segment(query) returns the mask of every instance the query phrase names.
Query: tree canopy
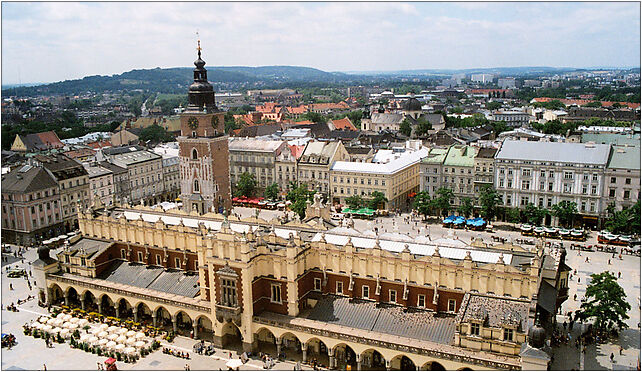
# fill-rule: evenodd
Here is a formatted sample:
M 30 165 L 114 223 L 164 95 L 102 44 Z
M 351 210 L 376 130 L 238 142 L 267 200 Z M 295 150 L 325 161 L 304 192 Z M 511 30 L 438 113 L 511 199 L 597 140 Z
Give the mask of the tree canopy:
M 533 203 L 528 203 L 525 207 L 522 213 L 524 220 L 530 224 L 535 225 L 540 225 L 542 220 L 544 219 L 547 213 L 547 210 L 534 205 Z
M 365 205 L 365 201 L 364 200 L 361 196 L 357 195 L 353 195 L 345 199 L 347 205 L 352 209 L 357 210 L 355 209 L 359 209 Z
M 376 210 L 380 208 L 381 206 L 387 202 L 388 202 L 388 199 L 386 198 L 384 193 L 377 191 L 375 191 L 371 193 L 372 198 L 368 203 L 369 208 Z
M 607 208 L 608 217 L 605 223 L 606 229 L 614 233 L 640 234 L 640 221 L 641 217 L 640 210 L 640 200 L 632 206 L 618 211 L 615 210 L 614 204 L 610 204 Z
M 315 193 L 315 191 L 308 190 L 307 184 L 301 184 L 297 186 L 293 181 L 290 185 L 290 190 L 287 195 L 286 199 L 292 202 L 290 209 L 299 215 L 303 219 L 305 216 L 305 211 L 307 207 L 307 201 L 312 200 Z
M 264 197 L 267 199 L 271 200 L 275 200 L 279 199 L 280 189 L 279 185 L 276 183 L 274 183 L 265 188 Z
M 472 214 L 474 207 L 473 199 L 469 197 L 465 197 L 461 199 L 461 203 L 457 209 L 458 214 L 467 218 Z
M 507 208 L 506 213 L 506 218 L 508 222 L 515 223 L 519 223 L 521 219 L 520 214 L 520 212 L 518 208 Z
M 497 212 L 497 206 L 501 203 L 501 199 L 496 190 L 490 185 L 485 185 L 487 186 L 482 187 L 479 194 L 479 203 L 481 207 L 481 214 L 486 221 L 491 221 L 495 216 Z
M 174 136 L 161 126 L 157 124 L 152 125 L 147 127 L 141 130 L 139 138 L 143 143 L 148 141 L 154 143 L 174 141 Z
M 567 227 L 571 227 L 575 216 L 577 213 L 577 205 L 575 202 L 567 201 L 562 201 L 552 206 L 552 214 L 558 218 L 561 225 Z
M 632 309 L 626 299 L 626 295 L 623 289 L 618 283 L 614 275 L 606 271 L 602 273 L 591 274 L 591 281 L 586 290 L 586 301 L 582 302 L 579 310 L 576 311 L 577 318 L 583 321 L 593 319 L 595 328 L 603 331 L 607 331 L 617 327 L 619 330 L 629 328 L 624 320 L 629 319 L 627 312 Z
M 255 176 L 249 172 L 245 172 L 241 174 L 236 184 L 236 196 L 240 196 L 251 197 L 254 195 L 256 184 Z
M 413 204 L 413 208 L 417 210 L 421 214 L 425 216 L 429 215 L 431 210 L 431 198 L 428 192 L 422 191 L 415 196 Z
M 451 201 L 454 194 L 452 189 L 441 187 L 436 192 L 435 198 L 431 202 L 431 207 L 439 211 L 439 215 L 446 215 L 450 212 L 451 208 Z
M 412 133 L 412 127 L 408 119 L 406 118 L 400 123 L 399 132 L 408 137 L 410 137 Z

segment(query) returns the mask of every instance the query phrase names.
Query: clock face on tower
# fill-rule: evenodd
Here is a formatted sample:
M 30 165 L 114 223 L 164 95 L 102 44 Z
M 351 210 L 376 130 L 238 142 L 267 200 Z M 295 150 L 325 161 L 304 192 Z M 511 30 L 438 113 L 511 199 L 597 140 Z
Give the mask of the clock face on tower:
M 190 117 L 188 120 L 188 126 L 193 130 L 197 129 L 199 124 L 198 119 L 195 117 Z
M 216 116 L 212 116 L 211 121 L 211 123 L 212 127 L 216 129 L 218 126 L 218 121 Z

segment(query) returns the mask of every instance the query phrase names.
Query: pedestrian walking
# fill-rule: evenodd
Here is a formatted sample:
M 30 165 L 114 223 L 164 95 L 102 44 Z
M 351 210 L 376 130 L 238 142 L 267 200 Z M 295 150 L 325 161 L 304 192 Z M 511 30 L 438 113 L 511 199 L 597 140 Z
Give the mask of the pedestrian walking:
M 621 278 L 621 272 L 618 272 L 618 279 Z
M 623 355 L 623 348 L 624 347 L 620 346 L 620 350 L 619 351 L 620 355 Z
M 577 301 L 577 294 L 574 294 L 574 301 Z
M 615 354 L 611 353 L 610 358 L 610 359 L 613 364 L 614 360 L 614 355 Z
M 47 371 L 47 369 L 46 364 L 43 364 L 43 370 L 46 371 Z
M 11 282 L 9 286 L 10 290 L 14 290 L 12 284 Z
M 608 259 L 608 265 L 611 265 L 611 259 Z

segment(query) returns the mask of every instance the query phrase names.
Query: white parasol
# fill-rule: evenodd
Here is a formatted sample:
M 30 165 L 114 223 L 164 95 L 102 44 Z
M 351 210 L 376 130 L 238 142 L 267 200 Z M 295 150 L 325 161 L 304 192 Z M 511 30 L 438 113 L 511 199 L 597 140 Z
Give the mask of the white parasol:
M 108 332 L 112 333 L 117 332 L 117 330 L 121 327 L 115 326 L 109 326 L 107 329 Z
M 125 345 L 121 344 L 116 345 L 114 348 L 116 351 L 120 351 L 124 349 L 125 347 Z
M 103 323 L 99 325 L 98 328 L 100 328 L 102 330 L 108 329 L 109 326 L 107 324 Z
M 100 339 L 97 343 L 97 345 L 102 346 L 103 346 L 109 342 L 109 340 L 105 339 Z
M 73 316 L 69 314 L 65 314 L 62 319 L 65 321 L 71 321 L 69 320 L 73 318 Z
M 137 341 L 136 342 L 134 345 L 135 347 L 140 348 L 144 347 L 145 343 L 144 341 L 139 341 L 141 340 Z
M 68 317 L 70 318 L 66 320 L 72 323 L 78 323 L 80 320 L 80 318 L 74 317 Z
M 47 324 L 42 327 L 42 330 L 46 332 L 50 332 L 53 327 L 51 325 Z
M 54 319 L 52 323 L 54 326 L 58 326 L 59 328 L 63 323 L 64 325 L 64 323 L 63 319 L 59 318 L 55 318 L 57 319 Z
M 118 333 L 123 335 L 127 333 L 129 330 L 126 328 L 120 328 L 118 331 Z
M 134 338 L 128 338 L 126 342 L 127 345 L 136 345 L 134 344 L 138 341 Z
M 132 355 L 130 354 L 135 354 L 137 352 L 135 348 L 133 347 L 128 347 L 123 350 L 126 354 Z
M 58 327 L 54 327 L 56 328 L 53 328 L 51 332 L 54 334 L 56 334 L 60 333 L 60 332 L 62 329 Z
M 126 342 L 126 339 L 128 339 L 124 336 L 122 335 L 118 337 L 115 341 L 122 344 L 122 343 Z
M 86 341 L 93 345 L 94 344 L 99 341 L 98 337 L 94 336 L 91 337 Z
M 98 328 L 95 328 L 91 330 L 90 333 L 94 335 L 98 334 L 98 333 L 102 332 L 102 329 Z
M 142 332 L 138 332 L 140 333 L 137 333 L 135 337 L 137 338 L 135 339 L 143 339 L 145 338 L 145 334 Z
M 79 320 L 77 324 L 81 327 L 83 327 L 89 324 L 89 321 L 86 319 L 79 319 Z
M 131 330 L 133 331 L 128 331 L 126 334 L 127 337 L 134 337 L 136 335 L 136 331 L 135 331 Z
M 55 321 L 57 321 L 57 319 L 55 318 L 51 318 L 47 320 L 46 323 L 46 324 L 50 325 L 54 325 Z
M 70 328 L 68 327 L 72 324 L 69 322 L 64 322 L 62 325 L 63 328 Z
M 59 319 L 64 317 L 66 314 L 64 313 L 59 313 L 56 317 L 56 318 L 60 318 Z
M 42 323 L 46 323 L 50 318 L 43 316 L 39 318 L 39 322 Z
M 117 343 L 113 341 L 109 341 L 106 345 L 107 348 L 112 349 L 117 345 Z
M 69 338 L 71 334 L 71 332 L 67 329 L 63 329 L 60 331 L 60 335 L 65 338 Z
M 93 337 L 89 334 L 83 334 L 82 336 L 81 334 L 80 341 L 86 341 L 91 337 Z
M 243 366 L 243 362 L 239 359 L 231 359 L 226 363 L 226 367 L 227 367 L 233 370 L 242 366 Z
M 112 334 L 107 337 L 108 339 L 113 341 L 114 340 L 115 340 L 120 336 L 116 334 Z
M 72 323 L 71 322 L 67 328 L 71 330 L 73 330 L 79 327 L 78 324 Z
M 102 338 L 106 338 L 108 336 L 108 332 L 104 331 L 102 331 L 96 335 L 98 336 L 96 337 Z

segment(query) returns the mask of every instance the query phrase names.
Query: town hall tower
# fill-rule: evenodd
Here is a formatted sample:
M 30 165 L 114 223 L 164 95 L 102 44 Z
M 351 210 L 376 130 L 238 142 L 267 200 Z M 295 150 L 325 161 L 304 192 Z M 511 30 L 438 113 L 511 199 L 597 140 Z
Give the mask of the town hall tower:
M 198 58 L 194 63 L 196 67 L 194 71 L 194 82 L 190 85 L 188 95 L 188 106 L 181 116 L 181 134 L 178 138 L 180 163 L 181 193 L 180 198 L 183 204 L 183 209 L 188 212 L 195 211 L 202 214 L 212 211 L 219 212 L 231 209 L 228 138 L 225 134 L 224 127 L 224 113 L 215 106 L 215 95 L 212 85 L 208 82 L 205 62 L 201 58 L 200 39 L 198 45 Z

